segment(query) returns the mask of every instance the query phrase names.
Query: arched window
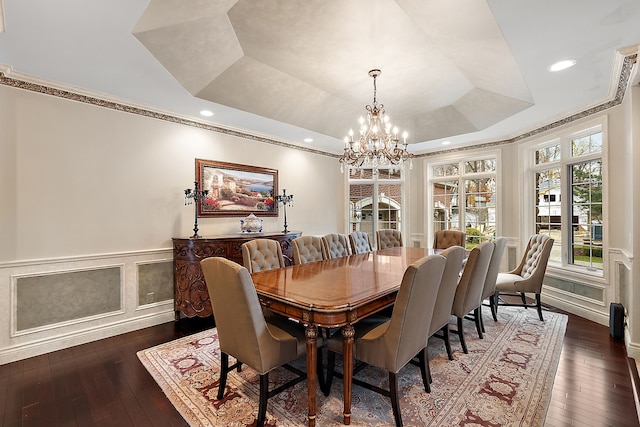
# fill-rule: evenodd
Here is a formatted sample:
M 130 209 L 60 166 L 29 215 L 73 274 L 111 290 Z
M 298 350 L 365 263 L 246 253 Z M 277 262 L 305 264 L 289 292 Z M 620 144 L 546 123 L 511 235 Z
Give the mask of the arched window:
M 349 232 L 356 231 L 368 232 L 371 243 L 375 242 L 374 236 L 376 231 L 382 229 L 394 229 L 402 231 L 403 197 L 404 178 L 402 172 L 398 170 L 380 168 L 377 173 L 373 173 L 372 169 L 350 169 L 348 181 L 349 191 Z

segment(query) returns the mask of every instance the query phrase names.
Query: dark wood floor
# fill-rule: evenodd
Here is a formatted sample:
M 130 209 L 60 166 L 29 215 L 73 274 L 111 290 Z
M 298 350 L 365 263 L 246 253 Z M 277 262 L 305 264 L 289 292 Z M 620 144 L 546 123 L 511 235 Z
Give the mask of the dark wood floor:
M 8 427 L 19 426 L 154 426 L 186 426 L 185 422 L 141 364 L 135 354 L 139 350 L 211 327 L 211 321 L 200 319 L 183 319 L 176 323 L 168 323 L 87 344 L 0 366 L 0 425 Z M 639 426 L 625 349 L 623 343 L 610 338 L 608 328 L 570 314 L 561 358 L 546 422 L 547 426 Z

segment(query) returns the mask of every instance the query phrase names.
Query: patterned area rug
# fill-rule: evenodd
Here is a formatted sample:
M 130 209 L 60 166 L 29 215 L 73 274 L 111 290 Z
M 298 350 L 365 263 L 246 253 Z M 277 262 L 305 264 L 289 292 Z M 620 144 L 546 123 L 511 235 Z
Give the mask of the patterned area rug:
M 539 322 L 536 311 L 501 306 L 498 323 L 485 313 L 486 339 L 480 340 L 471 321 L 464 321 L 469 354 L 462 353 L 457 336 L 451 335 L 456 360 L 449 362 L 442 340 L 433 338 L 428 342 L 433 380 L 431 394 L 424 393 L 419 368 L 409 363 L 399 374 L 400 405 L 404 424 L 408 426 L 543 426 L 561 350 L 567 319 L 565 315 L 544 311 L 545 322 Z M 240 373 L 234 372 L 229 376 L 225 396 L 221 401 L 216 400 L 219 372 L 219 350 L 216 330 L 212 329 L 138 352 L 138 357 L 190 426 L 254 426 L 258 407 L 259 379 L 257 374 L 245 365 Z M 307 426 L 307 404 L 306 381 L 268 400 L 267 426 Z M 393 426 L 394 422 L 389 399 L 354 384 L 352 402 L 352 426 Z M 326 398 L 318 389 L 317 426 L 342 426 L 342 380 L 335 377 L 330 396 Z M 359 378 L 387 389 L 387 373 L 373 367 L 368 367 L 357 374 Z M 289 378 L 290 373 L 282 368 L 269 373 L 272 386 Z M 296 362 L 303 370 L 305 365 L 303 358 Z

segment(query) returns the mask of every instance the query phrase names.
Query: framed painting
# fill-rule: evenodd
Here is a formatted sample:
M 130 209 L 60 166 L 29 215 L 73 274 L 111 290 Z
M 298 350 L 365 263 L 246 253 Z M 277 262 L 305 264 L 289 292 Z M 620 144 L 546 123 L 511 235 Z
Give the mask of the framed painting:
M 213 216 L 246 216 L 252 213 L 258 216 L 278 216 L 277 207 L 274 196 L 278 194 L 278 171 L 273 169 L 230 163 L 196 159 L 196 179 L 201 190 L 207 190 L 208 194 L 198 206 L 198 216 L 204 217 Z

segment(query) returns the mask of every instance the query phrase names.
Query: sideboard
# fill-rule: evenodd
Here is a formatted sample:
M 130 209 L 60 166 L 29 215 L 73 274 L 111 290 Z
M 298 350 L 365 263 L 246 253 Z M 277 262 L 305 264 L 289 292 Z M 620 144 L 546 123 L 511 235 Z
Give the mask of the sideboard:
M 265 238 L 277 240 L 280 244 L 286 262 L 292 260 L 292 247 L 291 240 L 301 235 L 303 233 L 294 231 L 286 233 L 257 233 L 214 236 L 194 239 L 188 238 L 173 238 L 174 290 L 174 303 L 175 319 L 180 320 L 180 313 L 187 317 L 207 317 L 212 315 L 212 310 L 210 300 L 205 281 L 200 265 L 200 261 L 208 257 L 217 256 L 224 257 L 243 265 L 241 246 L 245 242 L 258 238 Z

